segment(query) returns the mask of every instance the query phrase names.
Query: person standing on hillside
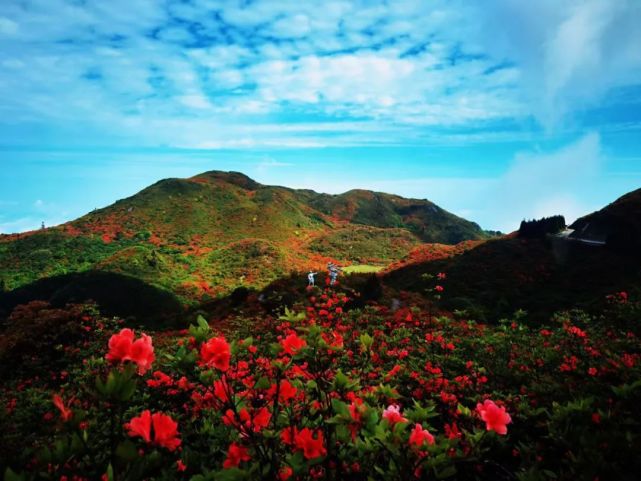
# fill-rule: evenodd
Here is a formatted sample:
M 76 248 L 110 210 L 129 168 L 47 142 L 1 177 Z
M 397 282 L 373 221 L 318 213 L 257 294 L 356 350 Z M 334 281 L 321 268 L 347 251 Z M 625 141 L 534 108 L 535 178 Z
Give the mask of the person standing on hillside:
M 339 272 L 342 272 L 342 269 L 330 262 L 329 264 L 328 262 L 328 268 L 330 279 L 330 285 L 334 285 L 337 281 L 338 276 Z
M 315 285 L 315 277 L 314 277 L 317 273 L 310 270 L 307 277 L 308 279 L 308 287 L 314 287 Z

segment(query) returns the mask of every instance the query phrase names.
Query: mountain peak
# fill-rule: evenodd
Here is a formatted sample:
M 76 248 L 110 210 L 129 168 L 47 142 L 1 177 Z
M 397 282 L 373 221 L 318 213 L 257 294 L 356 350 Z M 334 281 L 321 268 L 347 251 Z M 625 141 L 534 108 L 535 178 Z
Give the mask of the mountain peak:
M 249 177 L 242 173 L 233 171 L 222 171 L 212 170 L 197 175 L 190 178 L 189 180 L 198 182 L 209 183 L 213 181 L 221 181 L 238 186 L 246 190 L 255 190 L 261 186 L 261 185 Z

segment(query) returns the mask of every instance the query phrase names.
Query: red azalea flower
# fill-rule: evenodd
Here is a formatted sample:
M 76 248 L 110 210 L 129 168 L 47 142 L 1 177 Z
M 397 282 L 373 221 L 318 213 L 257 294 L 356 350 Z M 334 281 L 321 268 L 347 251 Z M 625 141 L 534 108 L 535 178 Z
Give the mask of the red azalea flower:
M 477 405 L 476 410 L 479 414 L 482 420 L 486 422 L 486 431 L 494 431 L 501 435 L 505 435 L 507 432 L 507 424 L 511 423 L 511 417 L 506 411 L 505 407 L 499 407 L 492 401 L 488 399 L 483 404 L 479 403 Z
M 445 424 L 445 433 L 449 440 L 450 439 L 454 439 L 461 438 L 462 434 L 458 428 L 457 424 L 454 421 L 451 425 L 449 424 Z
M 231 356 L 231 347 L 223 337 L 216 337 L 209 340 L 201 346 L 201 350 L 200 353 L 202 362 L 208 366 L 217 368 L 219 370 L 224 372 L 228 370 Z
M 148 410 L 144 410 L 140 416 L 132 418 L 126 427 L 127 427 L 129 436 L 133 437 L 138 436 L 142 437 L 145 442 L 150 443 L 151 441 L 151 412 Z
M 109 351 L 106 356 L 106 359 L 112 362 L 134 361 L 138 367 L 138 373 L 141 375 L 145 374 L 150 368 L 155 359 L 154 350 L 151 337 L 143 333 L 140 338 L 134 342 L 134 333 L 131 329 L 125 328 L 120 331 L 120 333 L 112 335 L 108 343 Z
M 427 430 L 422 428 L 421 424 L 416 423 L 414 428 L 410 435 L 409 440 L 410 445 L 418 448 L 422 447 L 426 442 L 428 445 L 432 445 L 435 443 L 435 439 L 433 435 Z
M 284 338 L 280 343 L 284 350 L 284 352 L 290 355 L 294 355 L 301 349 L 306 346 L 306 341 L 298 336 L 297 334 L 293 333 Z
M 141 376 L 150 369 L 152 364 L 155 359 L 154 350 L 151 337 L 142 333 L 140 338 L 133 342 L 130 349 L 129 359 L 136 363 L 138 366 L 138 372 Z
M 222 466 L 226 469 L 239 466 L 240 462 L 245 461 L 249 461 L 251 458 L 248 453 L 248 448 L 247 448 L 236 443 L 232 443 L 228 449 L 227 457 Z
M 286 403 L 297 395 L 297 390 L 288 380 L 284 380 L 280 382 L 279 395 L 279 400 L 284 403 Z
M 285 466 L 280 469 L 279 474 L 279 481 L 287 481 L 293 474 L 293 469 L 289 466 Z
M 149 410 L 144 410 L 139 417 L 132 418 L 126 426 L 128 433 L 131 437 L 140 436 L 146 443 L 152 443 L 152 424 L 153 426 L 153 444 L 166 448 L 172 452 L 182 443 L 178 436 L 177 424 L 171 417 L 161 413 L 155 413 L 152 415 Z
M 214 394 L 216 398 L 223 402 L 227 402 L 231 401 L 228 393 L 231 389 L 228 383 L 222 380 L 215 380 L 213 386 L 214 390 Z
M 384 410 L 383 414 L 383 418 L 387 420 L 389 424 L 393 425 L 399 422 L 407 422 L 407 419 L 403 417 L 400 413 L 400 407 L 397 405 L 390 405 Z
M 181 443 L 181 440 L 178 438 L 177 423 L 169 416 L 159 413 L 154 413 L 152 417 L 154 432 L 155 443 L 160 446 L 164 447 L 173 452 Z
M 178 472 L 182 472 L 186 471 L 187 467 L 183 462 L 183 461 L 179 459 L 176 464 L 177 465 L 176 468 Z
M 288 427 L 283 429 L 280 436 L 283 443 L 283 444 L 290 445 L 294 443 L 294 438 L 298 430 L 294 427 Z
M 134 333 L 131 329 L 125 328 L 120 331 L 120 333 L 112 335 L 108 343 L 109 351 L 106 356 L 106 359 L 113 362 L 123 361 L 128 358 L 134 338 Z
M 72 410 L 64 404 L 63 400 L 60 395 L 54 393 L 53 398 L 53 404 L 60 410 L 62 420 L 65 422 L 71 419 L 73 415 Z M 69 402 L 69 406 L 73 400 L 73 398 Z
M 326 450 L 324 446 L 324 440 L 322 431 L 317 431 L 317 435 L 315 439 L 311 430 L 307 428 L 304 428 L 294 436 L 294 442 L 296 447 L 302 450 L 305 458 L 308 459 L 313 459 L 326 455 Z
M 271 413 L 269 411 L 266 407 L 262 407 L 255 412 L 253 418 L 253 431 L 258 432 L 267 427 L 269 423 L 271 417 Z

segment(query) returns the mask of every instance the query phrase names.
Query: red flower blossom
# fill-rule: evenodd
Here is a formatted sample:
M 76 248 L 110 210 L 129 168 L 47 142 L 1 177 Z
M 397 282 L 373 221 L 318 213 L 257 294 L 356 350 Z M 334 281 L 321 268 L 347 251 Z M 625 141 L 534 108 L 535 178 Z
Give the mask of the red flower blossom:
M 131 419 L 127 426 L 129 436 L 133 437 L 138 436 L 142 437 L 145 442 L 151 443 L 151 426 L 152 422 L 151 413 L 149 410 L 144 410 L 140 416 Z
M 223 380 L 215 380 L 213 386 L 214 390 L 214 394 L 216 398 L 223 402 L 227 402 L 231 401 L 229 394 L 231 388 L 228 383 Z
M 315 438 L 312 432 L 309 428 L 304 428 L 294 435 L 294 443 L 297 448 L 302 450 L 305 458 L 308 459 L 314 459 L 326 455 L 326 450 L 324 446 L 324 440 L 322 431 L 317 431 Z
M 297 334 L 293 333 L 284 338 L 280 343 L 284 350 L 284 352 L 290 355 L 294 355 L 301 349 L 307 345 L 306 341 L 298 336 Z
M 138 436 L 142 437 L 145 442 L 167 448 L 168 450 L 173 451 L 182 443 L 178 436 L 177 424 L 171 417 L 161 413 L 155 413 L 152 415 L 149 410 L 144 410 L 139 417 L 132 418 L 130 422 L 125 426 L 128 430 L 128 434 L 132 437 Z M 153 442 L 152 439 L 152 425 L 153 427 Z
M 140 338 L 133 342 L 129 356 L 130 360 L 134 361 L 138 366 L 138 372 L 141 376 L 150 369 L 152 364 L 155 359 L 154 350 L 151 337 L 142 333 Z
M 477 405 L 476 410 L 479 414 L 482 420 L 486 422 L 486 431 L 494 431 L 501 435 L 505 435 L 507 432 L 507 424 L 511 423 L 511 417 L 506 411 L 505 407 L 499 407 L 492 401 L 488 399 L 483 404 L 479 403 Z
M 143 333 L 140 338 L 134 341 L 134 331 L 130 329 L 126 328 L 120 331 L 120 333 L 112 335 L 108 343 L 109 351 L 106 356 L 106 359 L 112 362 L 134 361 L 138 366 L 138 373 L 141 375 L 145 374 L 150 368 L 155 359 L 154 350 L 151 337 Z
M 293 474 L 293 469 L 289 466 L 285 466 L 280 469 L 279 474 L 279 481 L 287 481 Z
M 120 331 L 120 333 L 112 335 L 108 343 L 109 351 L 106 356 L 106 359 L 112 362 L 124 361 L 128 358 L 134 338 L 134 333 L 131 329 L 125 328 Z
M 298 390 L 287 380 L 283 380 L 280 384 L 279 391 L 279 398 L 280 402 L 286 403 L 292 399 L 297 395 Z M 272 388 L 272 394 L 275 394 L 276 386 L 275 384 Z
M 240 462 L 245 461 L 249 461 L 251 458 L 248 453 L 248 448 L 247 448 L 236 443 L 232 443 L 228 449 L 227 457 L 222 466 L 226 469 L 239 466 Z
M 390 405 L 384 410 L 383 414 L 383 418 L 387 420 L 389 424 L 393 425 L 399 422 L 407 422 L 407 419 L 400 415 L 400 407 L 397 405 Z
M 266 407 L 263 407 L 254 412 L 252 426 L 254 432 L 258 432 L 264 428 L 268 426 L 271 417 L 271 413 L 269 411 Z
M 231 356 L 231 347 L 223 337 L 215 337 L 202 344 L 200 354 L 202 362 L 209 367 L 214 367 L 219 370 L 224 372 L 228 370 Z
M 53 398 L 53 404 L 60 410 L 62 420 L 65 422 L 71 419 L 73 415 L 72 410 L 64 404 L 63 400 L 60 395 L 54 393 Z M 73 398 L 69 402 L 69 406 L 73 400 Z
M 411 446 L 419 448 L 426 444 L 431 445 L 435 444 L 435 439 L 433 435 L 427 430 L 422 428 L 421 424 L 417 423 L 411 433 L 408 441 Z

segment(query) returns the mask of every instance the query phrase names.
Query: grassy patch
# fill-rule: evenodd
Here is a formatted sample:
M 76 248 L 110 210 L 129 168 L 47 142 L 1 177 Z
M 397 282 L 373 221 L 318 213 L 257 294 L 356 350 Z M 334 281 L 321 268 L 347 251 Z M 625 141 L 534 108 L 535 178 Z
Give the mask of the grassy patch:
M 343 267 L 343 271 L 347 274 L 353 274 L 374 273 L 382 271 L 384 268 L 384 266 L 368 265 L 353 265 L 351 266 Z

